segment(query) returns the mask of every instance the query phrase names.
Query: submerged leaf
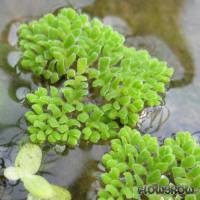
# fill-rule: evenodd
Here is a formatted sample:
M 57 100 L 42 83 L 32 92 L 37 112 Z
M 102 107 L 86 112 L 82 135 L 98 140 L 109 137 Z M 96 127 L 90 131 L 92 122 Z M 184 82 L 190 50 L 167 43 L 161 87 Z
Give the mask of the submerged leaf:
M 24 175 L 29 174 L 35 174 L 39 169 L 41 164 L 42 156 L 42 152 L 39 146 L 32 144 L 28 143 L 23 146 L 22 147 L 19 152 L 16 158 L 15 162 L 15 166 L 16 168 L 20 168 L 21 172 L 22 170 Z
M 9 167 L 4 170 L 4 175 L 8 180 L 17 181 L 19 178 L 20 180 L 20 175 L 18 169 L 19 168 L 13 167 Z
M 29 193 L 31 193 L 32 196 L 43 199 L 53 199 L 53 198 L 55 195 L 55 193 L 51 186 L 43 177 L 35 175 L 27 175 L 22 178 L 22 180 L 24 184 L 24 186 Z
M 65 189 L 61 187 L 59 187 L 55 185 L 51 185 L 51 186 L 53 189 L 55 193 L 55 195 L 54 199 L 51 200 L 71 200 L 71 195 L 68 190 Z

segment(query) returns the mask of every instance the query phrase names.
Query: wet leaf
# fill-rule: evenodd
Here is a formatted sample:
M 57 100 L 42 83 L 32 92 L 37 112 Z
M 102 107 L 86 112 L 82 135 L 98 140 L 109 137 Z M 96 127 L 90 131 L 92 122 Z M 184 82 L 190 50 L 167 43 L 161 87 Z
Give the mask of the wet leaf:
M 43 177 L 35 175 L 27 175 L 22 178 L 22 180 L 26 189 L 32 196 L 43 199 L 53 199 L 53 198 L 55 195 L 55 193 L 52 187 L 51 186 Z
M 5 169 L 4 172 L 4 176 L 9 180 L 14 181 L 18 181 L 16 180 L 20 179 L 20 174 L 18 168 L 14 167 L 9 167 Z
M 42 156 L 42 152 L 39 146 L 33 144 L 29 144 L 29 143 L 22 146 L 22 147 L 17 155 L 15 162 L 15 167 L 19 168 L 23 171 L 24 175 L 29 174 L 35 174 L 39 169 L 41 164 Z

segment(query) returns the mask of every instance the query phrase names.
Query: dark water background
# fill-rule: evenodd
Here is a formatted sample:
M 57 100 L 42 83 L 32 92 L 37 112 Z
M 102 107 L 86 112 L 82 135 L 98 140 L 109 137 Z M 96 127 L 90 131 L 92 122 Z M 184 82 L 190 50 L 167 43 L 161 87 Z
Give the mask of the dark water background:
M 65 0 L 0 0 L 0 200 L 21 200 L 26 199 L 26 193 L 23 188 L 21 183 L 7 182 L 2 175 L 2 167 L 9 166 L 14 160 L 18 146 L 26 140 L 26 126 L 23 115 L 27 108 L 23 106 L 24 97 L 26 93 L 38 87 L 29 74 L 24 74 L 15 69 L 20 54 L 16 46 L 17 40 L 16 32 L 20 22 L 37 18 L 49 12 L 53 12 L 62 7 L 69 6 L 82 10 L 87 13 L 92 17 L 96 16 L 103 20 L 105 24 L 110 24 L 117 30 L 126 36 L 126 42 L 128 46 L 134 46 L 137 48 L 144 48 L 149 50 L 151 55 L 156 56 L 166 61 L 176 70 L 169 90 L 166 95 L 164 106 L 153 109 L 147 109 L 142 115 L 139 125 L 140 130 L 144 132 L 149 132 L 157 136 L 162 139 L 180 130 L 187 130 L 193 133 L 200 131 L 200 23 L 200 0 L 194 0 L 111 0 L 73 0 L 69 1 Z M 98 162 L 103 154 L 109 149 L 108 145 L 88 145 L 82 144 L 74 150 L 65 150 L 62 154 L 57 153 L 53 150 L 47 151 L 43 165 L 40 173 L 44 175 L 50 182 L 69 188 L 72 194 L 74 200 L 89 200 L 96 199 L 96 191 L 99 186 L 98 180 L 100 167 Z M 63 147 L 56 147 L 56 151 L 63 151 Z

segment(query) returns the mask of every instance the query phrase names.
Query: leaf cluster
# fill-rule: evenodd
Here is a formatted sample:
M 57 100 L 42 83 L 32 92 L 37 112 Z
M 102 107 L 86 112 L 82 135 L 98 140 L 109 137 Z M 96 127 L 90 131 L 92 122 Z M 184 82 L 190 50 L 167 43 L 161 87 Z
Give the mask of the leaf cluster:
M 146 185 L 151 186 L 165 186 L 174 185 L 191 187 L 196 189 L 200 187 L 200 147 L 189 132 L 178 132 L 175 138 L 167 138 L 162 145 L 159 145 L 156 137 L 153 137 L 148 134 L 142 135 L 138 131 L 130 129 L 129 127 L 123 127 L 119 133 L 119 138 L 111 140 L 111 151 L 105 154 L 102 159 L 102 162 L 105 167 L 106 172 L 102 174 L 101 178 L 103 189 L 99 191 L 99 200 L 116 199 L 120 200 L 127 199 L 139 199 L 138 188 Z M 200 193 L 190 195 L 186 195 L 184 199 L 190 199 L 195 200 L 200 198 Z M 149 199 L 159 199 L 162 197 L 158 195 L 149 195 Z M 172 198 L 174 196 L 162 198 L 167 200 Z
M 111 29 L 109 26 L 104 26 L 99 20 L 95 19 L 89 21 L 88 16 L 84 14 L 79 14 L 74 10 L 70 8 L 65 8 L 60 10 L 57 16 L 50 14 L 45 15 L 37 21 L 33 21 L 28 24 L 22 24 L 18 32 L 20 40 L 19 44 L 23 54 L 21 62 L 23 69 L 31 71 L 36 75 L 41 76 L 53 83 L 57 82 L 62 76 L 73 76 L 75 72 L 82 74 L 88 72 L 90 66 L 102 55 L 106 55 L 110 54 L 111 48 L 116 53 L 121 51 L 121 48 L 124 41 L 124 37 Z
M 109 26 L 105 26 L 97 19 L 89 20 L 87 15 L 78 13 L 74 10 L 70 8 L 65 8 L 60 10 L 58 15 L 48 14 L 36 21 L 21 25 L 19 31 L 19 44 L 23 54 L 22 55 L 21 64 L 23 68 L 31 71 L 38 76 L 42 76 L 52 84 L 65 77 L 65 82 L 61 89 L 51 87 L 50 94 L 44 88 L 40 88 L 33 94 L 28 94 L 27 98 L 32 107 L 32 111 L 26 113 L 26 117 L 30 124 L 29 130 L 32 141 L 41 143 L 47 140 L 51 143 L 65 143 L 72 146 L 76 145 L 82 132 L 84 139 L 95 143 L 102 139 L 108 139 L 115 136 L 117 128 L 124 125 L 135 127 L 138 121 L 140 112 L 147 106 L 156 106 L 162 103 L 162 99 L 161 94 L 165 93 L 165 86 L 169 81 L 173 71 L 166 63 L 150 56 L 146 50 L 137 51 L 133 48 L 129 48 L 124 45 L 124 37 L 115 31 Z
M 30 135 L 30 138 L 33 143 L 39 143 L 41 144 L 47 141 L 52 144 L 66 144 L 71 147 L 74 147 L 78 142 L 81 136 L 84 140 L 88 140 L 94 143 L 98 142 L 101 139 L 106 140 L 112 138 L 116 136 L 116 130 L 118 127 L 117 123 L 107 118 L 104 113 L 103 110 L 96 105 L 91 103 L 87 103 L 83 104 L 82 100 L 87 94 L 85 88 L 87 84 L 84 80 L 84 76 L 78 76 L 73 79 L 67 80 L 64 84 L 64 88 L 58 89 L 52 86 L 50 88 L 50 92 L 45 88 L 40 87 L 35 93 L 31 93 L 27 95 L 27 100 L 31 106 L 32 111 L 26 112 L 25 116 L 29 124 L 28 131 Z

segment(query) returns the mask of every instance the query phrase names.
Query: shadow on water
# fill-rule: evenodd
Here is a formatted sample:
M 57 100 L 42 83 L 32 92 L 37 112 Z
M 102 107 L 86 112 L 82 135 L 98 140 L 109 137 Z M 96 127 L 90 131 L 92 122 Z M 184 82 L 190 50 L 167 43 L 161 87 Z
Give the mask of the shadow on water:
M 80 199 L 81 196 L 82 198 L 83 199 L 96 199 L 96 194 L 98 190 L 98 186 L 97 186 L 95 181 L 98 179 L 98 175 L 96 178 L 95 173 L 98 169 L 97 168 L 97 163 L 99 162 L 95 161 L 91 160 L 92 161 L 88 161 L 87 165 L 85 166 L 85 170 L 81 175 L 74 183 L 74 184 L 70 186 L 71 191 L 73 191 L 73 195 L 72 193 L 74 199 Z M 81 190 L 77 189 L 80 188 L 81 188 Z M 92 188 L 92 191 L 90 191 L 91 189 Z M 92 187 L 93 185 L 95 187 Z
M 86 8 L 85 11 L 89 13 L 93 16 L 97 16 L 103 18 L 109 15 L 118 16 L 127 22 L 129 26 L 132 30 L 132 36 L 147 36 L 152 35 L 163 40 L 173 52 L 173 53 L 180 61 L 181 65 L 184 69 L 183 76 L 181 79 L 176 79 L 171 81 L 171 87 L 182 87 L 191 83 L 193 79 L 195 72 L 194 64 L 189 51 L 187 44 L 183 35 L 180 30 L 179 21 L 179 16 L 182 10 L 185 1 L 181 0 L 169 0 L 165 2 L 161 0 L 122 0 L 102 0 L 101 1 L 97 1 L 92 5 Z M 142 47 L 146 48 L 145 43 Z M 175 71 L 177 66 L 172 66 L 175 67 Z
M 6 27 L 2 34 L 0 46 L 0 66 L 4 73 L 6 73 L 6 77 L 9 81 L 8 91 L 10 98 L 14 100 L 15 101 L 20 101 L 22 98 L 22 94 L 20 94 L 20 88 L 26 88 L 27 92 L 31 90 L 30 89 L 32 85 L 31 81 L 27 79 L 24 75 L 18 72 L 19 71 L 16 66 L 18 61 L 20 57 L 20 53 L 18 49 L 14 46 L 10 46 L 8 39 L 8 34 L 14 30 L 11 30 L 11 26 L 17 21 L 11 21 Z M 5 78 L 0 75 L 0 79 L 5 79 Z

